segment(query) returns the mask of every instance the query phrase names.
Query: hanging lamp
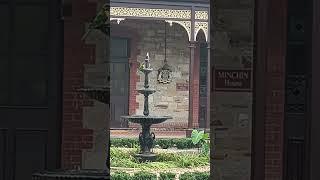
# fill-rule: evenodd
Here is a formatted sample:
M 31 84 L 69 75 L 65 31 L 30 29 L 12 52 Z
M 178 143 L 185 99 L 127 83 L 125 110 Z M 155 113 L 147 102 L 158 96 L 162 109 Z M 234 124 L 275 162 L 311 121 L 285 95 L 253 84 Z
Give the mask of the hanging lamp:
M 158 71 L 158 82 L 160 83 L 167 84 L 171 82 L 172 80 L 172 70 L 171 66 L 168 65 L 167 58 L 167 34 L 166 21 L 164 26 L 165 30 L 165 34 L 164 32 L 165 39 L 164 37 L 165 42 L 164 40 L 165 45 L 164 50 L 165 48 L 164 52 L 165 56 L 164 54 L 164 64 Z

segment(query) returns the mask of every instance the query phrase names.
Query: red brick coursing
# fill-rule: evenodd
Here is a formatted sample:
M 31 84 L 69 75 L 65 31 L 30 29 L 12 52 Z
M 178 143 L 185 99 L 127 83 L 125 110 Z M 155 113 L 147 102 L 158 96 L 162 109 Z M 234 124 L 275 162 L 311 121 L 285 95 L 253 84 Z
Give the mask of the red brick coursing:
M 93 105 L 93 101 L 88 99 L 76 90 L 84 85 L 84 64 L 93 64 L 95 60 L 95 47 L 91 45 L 86 45 L 81 39 L 81 38 L 85 32 L 85 23 L 90 21 L 96 15 L 96 3 L 90 3 L 86 0 L 78 0 L 73 2 L 72 7 L 72 17 L 66 17 L 64 25 L 64 51 L 63 94 L 63 111 L 62 134 L 62 168 L 67 169 L 72 169 L 81 167 L 82 151 L 84 149 L 91 149 L 93 145 L 93 130 L 84 128 L 82 123 L 83 117 L 82 107 Z
M 286 1 L 282 0 L 272 0 L 268 2 L 270 8 L 268 12 L 270 20 L 268 23 L 268 33 L 267 37 L 269 37 L 265 43 L 267 48 L 266 69 L 265 76 L 267 80 L 266 85 L 266 92 L 265 99 L 266 97 L 265 112 L 265 180 L 278 180 L 282 179 L 283 173 L 283 138 L 284 132 L 285 86 L 285 68 L 286 46 Z

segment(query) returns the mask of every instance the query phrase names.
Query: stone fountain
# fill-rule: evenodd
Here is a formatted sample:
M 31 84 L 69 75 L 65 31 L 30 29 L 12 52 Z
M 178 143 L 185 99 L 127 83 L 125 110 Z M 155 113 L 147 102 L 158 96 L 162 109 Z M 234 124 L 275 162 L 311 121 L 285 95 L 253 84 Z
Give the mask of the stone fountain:
M 142 128 L 142 132 L 139 134 L 140 152 L 141 153 L 136 154 L 136 158 L 141 161 L 154 161 L 156 157 L 156 154 L 151 152 L 151 149 L 153 146 L 155 135 L 153 132 L 150 132 L 151 125 L 161 123 L 169 119 L 173 118 L 169 116 L 153 116 L 149 115 L 149 102 L 148 100 L 150 95 L 156 92 L 155 90 L 149 88 L 149 80 L 148 76 L 153 70 L 150 65 L 149 54 L 147 53 L 146 57 L 145 62 L 142 69 L 140 70 L 144 73 L 145 77 L 144 88 L 137 91 L 139 92 L 139 93 L 144 95 L 144 108 L 143 115 L 122 116 L 122 118 L 126 119 L 131 122 L 140 124 Z

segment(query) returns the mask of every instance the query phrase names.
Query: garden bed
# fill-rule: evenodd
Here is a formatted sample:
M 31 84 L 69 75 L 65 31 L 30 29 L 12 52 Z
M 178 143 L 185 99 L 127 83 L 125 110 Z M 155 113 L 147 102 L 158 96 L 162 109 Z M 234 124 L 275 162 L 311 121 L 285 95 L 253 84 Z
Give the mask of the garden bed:
M 120 172 L 124 172 L 128 174 L 133 177 L 138 173 L 147 171 L 152 173 L 156 175 L 159 180 L 161 173 L 165 173 L 169 171 L 174 174 L 177 179 L 181 174 L 190 173 L 204 173 L 208 175 L 210 168 L 210 164 L 209 155 L 204 155 L 199 153 L 198 149 L 185 150 L 169 149 L 153 149 L 158 154 L 156 162 L 149 162 L 141 163 L 136 160 L 133 156 L 140 150 L 137 148 L 120 148 L 110 147 L 111 169 L 111 174 Z
M 136 154 L 140 152 L 139 142 L 137 138 L 112 138 L 111 141 L 110 155 L 111 169 L 111 175 L 112 179 L 135 180 L 178 180 L 209 180 L 210 164 L 209 134 L 205 133 L 202 131 L 193 130 L 191 138 L 173 139 L 156 139 L 153 147 L 151 151 L 157 154 L 155 161 L 151 162 L 140 162 L 135 157 Z

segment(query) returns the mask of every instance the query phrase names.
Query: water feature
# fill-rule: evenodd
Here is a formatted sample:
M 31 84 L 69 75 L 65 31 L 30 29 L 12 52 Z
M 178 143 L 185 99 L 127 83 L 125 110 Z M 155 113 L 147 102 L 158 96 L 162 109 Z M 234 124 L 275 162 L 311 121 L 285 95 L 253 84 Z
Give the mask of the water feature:
M 137 91 L 141 94 L 144 95 L 144 108 L 143 115 L 122 116 L 122 118 L 126 119 L 131 122 L 140 124 L 142 128 L 142 132 L 139 134 L 140 152 L 141 153 L 136 154 L 136 158 L 140 160 L 141 161 L 154 161 L 156 158 L 156 154 L 151 152 L 155 138 L 155 134 L 152 132 L 150 132 L 151 125 L 161 123 L 169 119 L 173 118 L 169 116 L 151 116 L 149 112 L 149 95 L 150 95 L 156 92 L 155 90 L 149 88 L 149 75 L 153 70 L 150 65 L 150 63 L 149 54 L 147 53 L 143 67 L 141 70 L 144 73 L 145 77 L 144 88 Z

